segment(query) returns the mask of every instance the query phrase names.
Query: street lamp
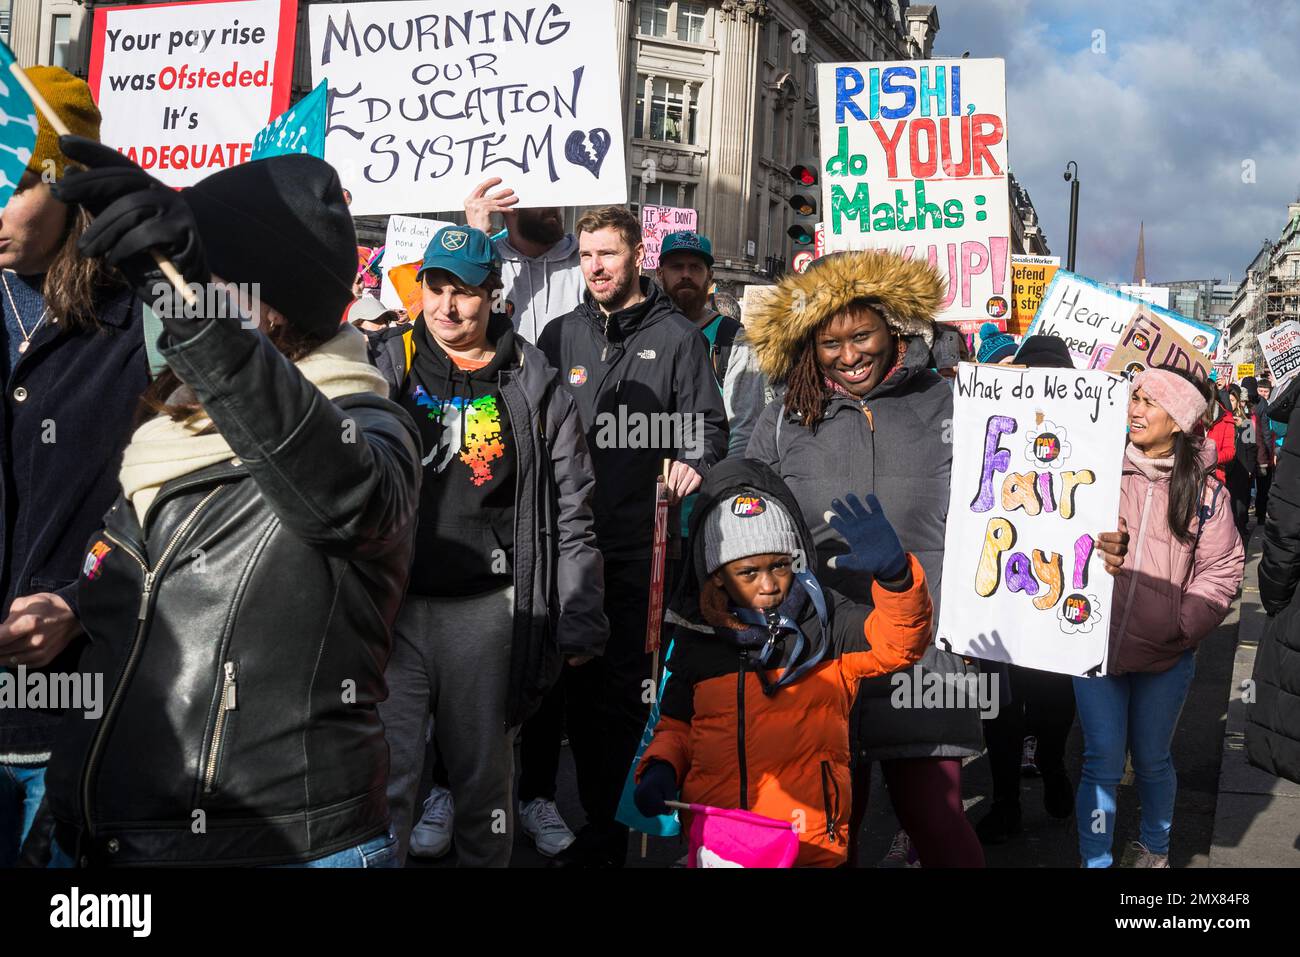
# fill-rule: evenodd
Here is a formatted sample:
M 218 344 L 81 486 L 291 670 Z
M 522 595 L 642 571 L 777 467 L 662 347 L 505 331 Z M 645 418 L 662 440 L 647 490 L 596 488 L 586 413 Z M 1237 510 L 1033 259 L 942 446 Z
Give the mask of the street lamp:
M 1071 160 L 1067 165 L 1064 175 L 1065 180 L 1072 183 L 1071 188 L 1069 227 L 1069 238 L 1067 260 L 1067 271 L 1075 272 L 1075 258 L 1077 234 L 1077 218 L 1080 186 L 1077 163 Z

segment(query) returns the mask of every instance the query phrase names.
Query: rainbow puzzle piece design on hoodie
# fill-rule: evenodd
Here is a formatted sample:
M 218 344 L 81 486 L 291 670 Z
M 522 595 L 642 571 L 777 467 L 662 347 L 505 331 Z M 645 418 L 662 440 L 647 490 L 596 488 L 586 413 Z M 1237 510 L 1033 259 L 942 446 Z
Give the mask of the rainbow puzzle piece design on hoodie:
M 477 486 L 482 486 L 493 479 L 491 463 L 504 457 L 504 442 L 502 437 L 500 413 L 496 396 L 483 396 L 470 401 L 458 396 L 444 401 L 435 396 L 429 396 L 422 387 L 417 385 L 412 396 L 418 406 L 429 409 L 429 420 L 440 421 L 444 428 L 438 448 L 431 451 L 424 461 L 425 466 L 438 457 L 435 471 L 440 473 L 444 470 L 457 450 L 461 450 L 458 458 L 472 471 L 471 481 Z

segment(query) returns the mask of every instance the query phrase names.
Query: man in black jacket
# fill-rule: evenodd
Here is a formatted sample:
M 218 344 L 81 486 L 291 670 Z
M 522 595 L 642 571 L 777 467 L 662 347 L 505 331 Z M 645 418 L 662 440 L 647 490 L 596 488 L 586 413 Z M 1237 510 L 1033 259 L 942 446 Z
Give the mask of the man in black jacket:
M 644 253 L 639 222 L 623 207 L 608 207 L 588 212 L 576 226 L 587 293 L 577 310 L 547 325 L 537 344 L 562 377 L 577 404 L 586 431 L 596 478 L 594 503 L 596 538 L 605 559 L 605 605 L 611 636 L 604 656 L 584 666 L 567 669 L 568 729 L 577 767 L 580 796 L 589 822 L 565 856 L 571 863 L 621 866 L 626 856 L 628 830 L 613 817 L 648 714 L 651 661 L 644 649 L 648 610 L 656 477 L 665 458 L 673 460 L 667 481 L 671 505 L 697 490 L 707 469 L 726 455 L 728 428 L 717 384 L 710 366 L 706 340 L 654 282 L 637 274 Z

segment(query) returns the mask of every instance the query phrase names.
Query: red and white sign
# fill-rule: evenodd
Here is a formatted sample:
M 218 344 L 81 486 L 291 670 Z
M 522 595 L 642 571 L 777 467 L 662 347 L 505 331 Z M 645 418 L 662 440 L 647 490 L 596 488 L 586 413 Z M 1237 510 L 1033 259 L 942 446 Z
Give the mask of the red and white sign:
M 644 205 L 642 209 L 642 230 L 645 253 L 643 264 L 645 271 L 658 269 L 660 252 L 663 240 L 667 235 L 678 232 L 692 232 L 697 230 L 698 214 L 694 209 L 652 205 Z
M 195 0 L 189 2 L 99 7 L 94 12 L 89 84 L 103 117 L 101 138 L 172 187 L 190 186 L 214 171 L 248 161 L 256 134 L 289 106 L 298 0 Z
M 801 274 L 807 271 L 816 258 L 813 253 L 804 250 L 794 254 L 792 261 L 792 265 L 795 272 Z

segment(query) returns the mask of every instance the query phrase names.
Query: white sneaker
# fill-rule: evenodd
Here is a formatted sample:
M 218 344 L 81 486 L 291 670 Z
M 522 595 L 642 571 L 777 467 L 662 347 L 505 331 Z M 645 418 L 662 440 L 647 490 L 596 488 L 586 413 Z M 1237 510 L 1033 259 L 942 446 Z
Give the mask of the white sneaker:
M 520 803 L 519 818 L 521 829 L 534 843 L 538 852 L 547 857 L 554 857 L 569 847 L 575 841 L 575 836 L 565 823 L 554 802 L 541 798 L 536 798 L 526 804 Z
M 448 789 L 435 785 L 424 802 L 422 815 L 412 832 L 409 845 L 409 854 L 424 858 L 439 858 L 445 855 L 451 846 L 454 820 L 454 802 L 452 794 Z

